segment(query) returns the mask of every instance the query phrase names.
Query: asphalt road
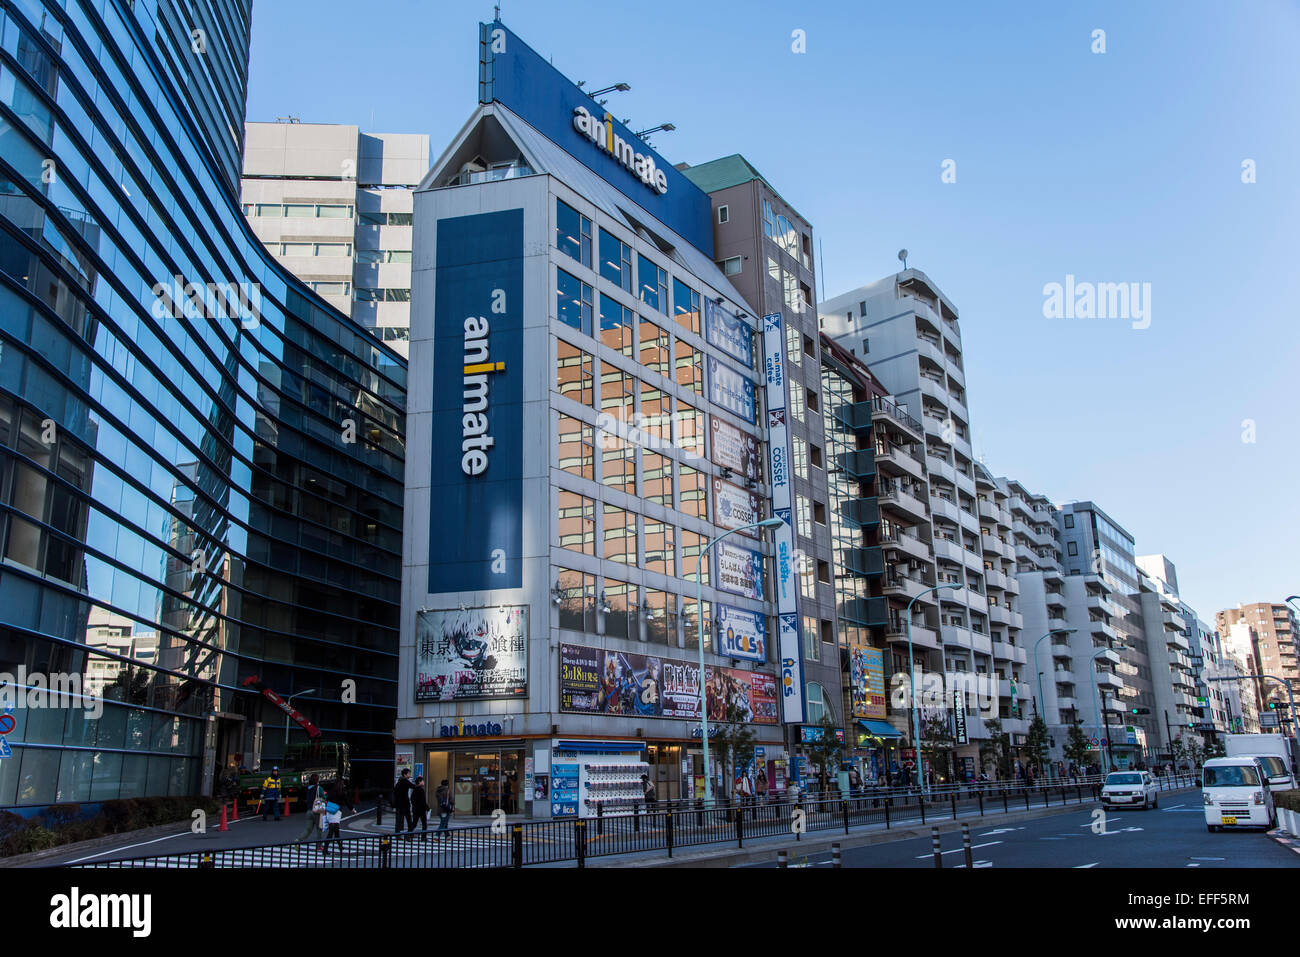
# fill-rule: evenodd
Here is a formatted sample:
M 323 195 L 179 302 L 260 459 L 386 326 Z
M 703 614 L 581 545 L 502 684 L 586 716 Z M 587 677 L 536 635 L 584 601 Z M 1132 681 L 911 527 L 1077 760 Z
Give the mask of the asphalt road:
M 1284 847 L 1258 829 L 1208 833 L 1198 790 L 1187 790 L 1162 799 L 1158 809 L 1106 811 L 1103 818 L 1093 816 L 1100 804 L 1084 805 L 1081 810 L 1014 824 L 999 825 L 995 819 L 970 828 L 975 867 L 1073 868 L 1171 868 L 1300 867 L 1300 854 Z M 902 868 L 934 868 L 931 837 L 926 837 L 842 850 L 843 867 Z M 962 836 L 959 831 L 941 835 L 944 867 L 964 867 Z M 802 857 L 791 851 L 790 863 L 829 868 L 831 860 L 829 852 Z M 744 866 L 777 867 L 775 861 Z

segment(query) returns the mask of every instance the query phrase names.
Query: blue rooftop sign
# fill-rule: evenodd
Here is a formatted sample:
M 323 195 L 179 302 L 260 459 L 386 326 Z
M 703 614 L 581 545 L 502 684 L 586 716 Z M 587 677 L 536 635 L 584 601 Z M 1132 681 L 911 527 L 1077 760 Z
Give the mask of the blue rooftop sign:
M 712 206 L 706 194 L 508 29 L 499 20 L 489 24 L 480 24 L 480 59 L 479 100 L 483 103 L 498 102 L 510 109 L 601 178 L 709 257 L 713 259 Z

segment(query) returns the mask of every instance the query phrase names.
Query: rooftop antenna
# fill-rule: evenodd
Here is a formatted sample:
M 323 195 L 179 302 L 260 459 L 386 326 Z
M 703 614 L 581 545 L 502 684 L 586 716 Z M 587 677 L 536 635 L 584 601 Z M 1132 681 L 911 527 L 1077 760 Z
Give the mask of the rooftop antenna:
M 907 258 L 909 254 L 907 249 L 905 248 L 898 251 L 897 257 L 902 263 L 904 271 L 907 269 Z
M 500 4 L 495 2 L 494 7 L 494 21 L 500 21 Z

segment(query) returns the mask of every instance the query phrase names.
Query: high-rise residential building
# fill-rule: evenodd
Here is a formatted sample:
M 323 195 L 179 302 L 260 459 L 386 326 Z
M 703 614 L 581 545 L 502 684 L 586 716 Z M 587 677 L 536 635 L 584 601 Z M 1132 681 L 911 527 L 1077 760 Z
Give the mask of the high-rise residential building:
M 1154 703 L 1153 713 L 1163 729 L 1159 759 L 1168 760 L 1172 755 L 1173 743 L 1179 739 L 1188 747 L 1194 739 L 1200 746 L 1205 743 L 1196 728 L 1199 723 L 1196 672 L 1193 650 L 1194 613 L 1189 614 L 1179 597 L 1175 565 L 1165 555 L 1148 555 L 1135 558 L 1139 573 L 1138 600 L 1148 658 Z
M 246 123 L 242 183 L 242 208 L 255 233 L 279 262 L 332 306 L 352 318 L 405 357 L 407 353 L 410 317 L 413 191 L 429 169 L 429 137 L 425 134 L 363 133 L 356 126 L 300 123 L 292 121 Z
M 601 801 L 614 813 L 641 798 L 640 774 L 651 777 L 661 798 L 689 798 L 703 790 L 705 721 L 715 784 L 730 793 L 716 738 L 720 720 L 748 724 L 762 750 L 754 764 L 780 792 L 795 770 L 785 728 L 804 728 L 820 708 L 838 710 L 839 679 L 805 700 L 798 621 L 806 606 L 827 609 L 809 629 L 818 654 L 836 655 L 834 640 L 821 641 L 833 618 L 829 532 L 822 549 L 801 594 L 827 596 L 817 606 L 797 601 L 786 430 L 768 426 L 774 410 L 808 422 L 806 382 L 819 387 L 817 360 L 785 390 L 783 329 L 757 342 L 764 325 L 715 261 L 713 204 L 709 196 L 498 21 L 480 25 L 478 105 L 416 192 L 411 360 L 414 379 L 431 385 L 411 400 L 408 428 L 398 760 L 422 764 L 429 780 L 449 779 L 460 812 L 525 811 L 535 817 L 591 817 Z M 782 528 L 740 531 L 775 514 Z M 824 499 L 813 525 L 827 526 Z
M 1256 643 L 1253 650 L 1260 673 L 1291 681 L 1294 689 L 1300 692 L 1300 665 L 1297 660 L 1297 617 L 1290 605 L 1285 603 L 1259 602 L 1239 605 L 1234 609 L 1226 609 L 1216 613 L 1216 623 L 1220 633 L 1228 633 L 1236 624 L 1244 622 L 1251 627 Z M 1256 679 L 1256 694 L 1261 703 L 1261 710 L 1269 710 L 1270 702 L 1284 721 L 1290 721 L 1289 704 L 1285 686 L 1277 680 Z
M 0 807 L 206 793 L 227 765 L 270 763 L 307 737 L 255 685 L 287 698 L 327 738 L 351 743 L 356 780 L 386 781 L 391 771 L 400 568 L 405 370 L 402 359 L 290 275 L 263 249 L 244 220 L 238 204 L 251 3 L 190 0 L 181 4 L 26 1 L 0 4 L 0 504 L 0 672 L 64 678 L 102 700 L 103 715 L 94 721 L 74 693 L 55 719 L 29 717 L 6 737 L 13 756 L 0 762 Z
M 1208 746 L 1220 741 L 1223 735 L 1233 730 L 1233 717 L 1241 712 L 1235 691 L 1228 683 L 1207 680 L 1222 675 L 1224 656 L 1218 632 L 1196 616 L 1192 609 L 1184 605 L 1183 614 L 1190 622 L 1192 635 L 1190 657 L 1193 666 L 1197 703 L 1193 711 L 1196 718 L 1196 727 Z
M 1220 631 L 1229 667 L 1229 675 L 1235 675 L 1237 680 L 1224 683 L 1234 687 L 1240 707 L 1239 721 L 1241 733 L 1258 733 L 1261 729 L 1260 716 L 1263 700 L 1259 683 L 1253 676 L 1260 673 L 1257 656 L 1258 636 L 1252 623 L 1247 620 L 1237 620 L 1228 626 L 1226 632 Z
M 853 469 L 863 455 L 838 463 L 828 461 L 825 411 L 822 407 L 821 346 L 813 291 L 816 287 L 812 226 L 739 154 L 695 165 L 678 164 L 683 176 L 708 195 L 712 205 L 714 260 L 757 318 L 780 313 L 784 322 L 786 375 L 789 393 L 785 422 L 790 444 L 794 544 L 799 560 L 796 571 L 808 710 L 807 724 L 818 725 L 824 715 L 839 728 L 850 723 L 839 707 L 841 672 L 836 635 L 836 595 L 831 576 L 835 522 L 853 522 L 852 518 L 830 514 L 827 479 L 836 467 Z M 796 754 L 801 752 L 800 729 L 790 729 Z M 848 472 L 847 479 L 869 477 L 869 473 Z
M 1108 728 L 1108 752 L 1115 766 L 1124 767 L 1143 761 L 1146 751 L 1164 737 L 1158 731 L 1150 664 L 1138 599 L 1138 565 L 1134 556 L 1134 538 L 1093 502 L 1068 502 L 1057 511 L 1057 529 L 1063 549 L 1060 562 L 1065 566 L 1066 621 L 1078 631 L 1070 638 L 1075 650 L 1075 674 L 1094 692 L 1079 702 L 1085 726 Z M 1096 654 L 1096 677 L 1088 660 Z M 1104 713 L 1104 720 L 1096 720 L 1099 707 Z M 1134 714 L 1134 709 L 1144 709 L 1147 713 Z
M 1008 592 L 1002 568 L 1009 559 L 997 547 L 986 553 L 985 530 L 994 531 L 980 518 L 976 466 L 970 440 L 970 422 L 957 307 L 921 270 L 906 270 L 821 302 L 817 309 L 824 333 L 865 364 L 891 394 L 899 409 L 922 424 L 924 441 L 932 556 L 935 564 L 935 584 L 957 585 L 926 596 L 937 605 L 942 667 L 948 673 L 986 674 L 999 680 L 999 714 L 1003 730 L 1019 745 L 1027 729 L 1023 668 L 1028 658 L 1020 644 L 1022 623 L 1014 588 Z M 993 560 L 996 556 L 995 585 L 990 595 L 985 574 Z M 918 557 L 916 591 L 924 587 L 924 563 Z

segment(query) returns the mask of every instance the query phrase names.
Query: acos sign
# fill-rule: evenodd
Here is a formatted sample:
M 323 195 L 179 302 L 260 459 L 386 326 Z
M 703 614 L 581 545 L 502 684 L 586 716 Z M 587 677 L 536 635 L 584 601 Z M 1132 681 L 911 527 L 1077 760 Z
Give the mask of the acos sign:
M 636 176 L 648 187 L 663 196 L 668 190 L 666 173 L 657 168 L 653 157 L 635 152 L 633 145 L 614 133 L 613 121 L 609 114 L 605 112 L 603 121 L 591 114 L 585 107 L 580 106 L 574 109 L 574 128 L 585 136 L 598 148 L 608 153 L 631 173 Z

